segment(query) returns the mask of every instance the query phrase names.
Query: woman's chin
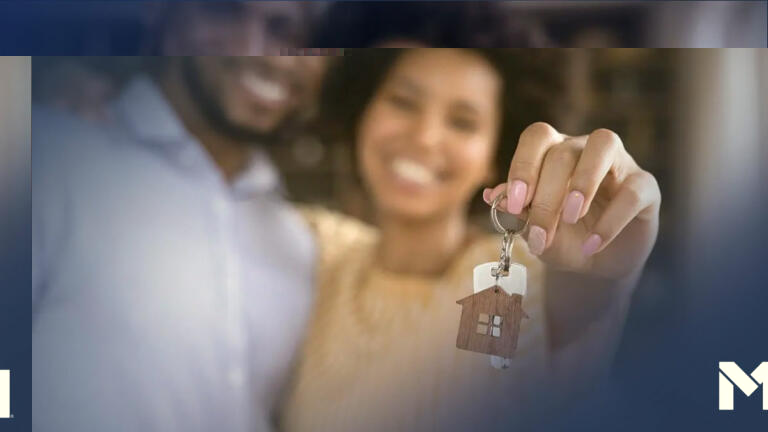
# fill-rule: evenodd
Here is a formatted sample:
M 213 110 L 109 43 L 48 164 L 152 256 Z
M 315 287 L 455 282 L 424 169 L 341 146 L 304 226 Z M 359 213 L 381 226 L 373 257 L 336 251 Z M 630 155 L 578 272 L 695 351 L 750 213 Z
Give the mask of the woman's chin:
M 401 219 L 418 220 L 424 220 L 433 218 L 439 211 L 439 206 L 427 197 L 413 195 L 390 196 L 379 200 L 379 207 L 383 212 L 392 217 L 396 217 Z
M 436 180 L 425 180 L 419 181 L 405 178 L 395 175 L 385 179 L 388 180 L 384 184 L 387 194 L 395 197 L 400 196 L 409 198 L 414 197 L 421 199 L 439 193 L 442 188 L 442 183 Z

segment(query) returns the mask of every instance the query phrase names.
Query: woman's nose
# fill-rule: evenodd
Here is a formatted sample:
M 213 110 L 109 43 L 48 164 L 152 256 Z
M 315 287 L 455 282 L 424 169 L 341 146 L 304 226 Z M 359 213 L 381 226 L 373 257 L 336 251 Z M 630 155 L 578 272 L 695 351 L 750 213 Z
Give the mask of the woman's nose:
M 424 112 L 416 119 L 414 141 L 417 146 L 427 149 L 434 149 L 439 145 L 443 137 L 443 126 L 441 116 L 436 113 Z

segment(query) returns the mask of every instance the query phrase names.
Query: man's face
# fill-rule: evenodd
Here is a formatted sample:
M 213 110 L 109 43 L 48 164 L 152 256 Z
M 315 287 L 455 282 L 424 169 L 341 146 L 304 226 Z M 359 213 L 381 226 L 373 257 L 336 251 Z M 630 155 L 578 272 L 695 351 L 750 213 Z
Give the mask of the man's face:
M 206 57 L 184 58 L 181 62 L 184 80 L 190 93 L 212 125 L 221 132 L 238 139 L 252 139 L 269 138 L 291 117 L 314 98 L 325 66 L 324 58 L 317 57 L 278 57 Z M 172 55 L 254 56 L 277 55 L 283 49 L 305 47 L 310 25 L 310 5 L 304 2 L 286 1 L 282 2 L 184 2 L 170 9 L 170 17 L 160 41 L 160 53 Z
M 296 115 L 299 110 L 311 102 L 316 95 L 325 66 L 326 58 L 315 56 L 276 56 L 272 57 L 185 57 L 182 64 L 185 83 L 193 97 L 214 128 L 225 134 L 238 139 L 260 139 L 269 138 L 289 119 Z

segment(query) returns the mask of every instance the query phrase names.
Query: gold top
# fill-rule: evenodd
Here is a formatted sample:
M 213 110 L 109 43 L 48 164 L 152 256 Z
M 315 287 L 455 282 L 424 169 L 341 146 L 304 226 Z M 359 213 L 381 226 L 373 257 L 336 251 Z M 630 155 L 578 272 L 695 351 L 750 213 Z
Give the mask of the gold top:
M 548 362 L 543 293 L 543 264 L 528 252 L 526 242 L 516 241 L 511 260 L 527 266 L 528 282 L 523 307 L 530 318 L 523 320 L 517 350 L 509 369 L 497 370 L 490 365 L 490 356 L 457 349 L 456 340 L 461 310 L 455 301 L 473 293 L 472 270 L 478 264 L 499 260 L 500 235 L 483 235 L 471 243 L 455 260 L 443 275 L 430 277 L 394 273 L 378 267 L 373 258 L 379 236 L 375 229 L 354 219 L 325 210 L 312 208 L 301 210 L 316 235 L 319 252 L 317 274 L 318 290 L 315 307 L 300 363 L 282 413 L 281 424 L 285 431 L 340 431 L 465 430 L 461 424 L 473 428 L 486 424 L 491 426 L 503 416 L 506 427 L 512 418 L 520 419 L 534 409 L 534 389 L 546 388 Z

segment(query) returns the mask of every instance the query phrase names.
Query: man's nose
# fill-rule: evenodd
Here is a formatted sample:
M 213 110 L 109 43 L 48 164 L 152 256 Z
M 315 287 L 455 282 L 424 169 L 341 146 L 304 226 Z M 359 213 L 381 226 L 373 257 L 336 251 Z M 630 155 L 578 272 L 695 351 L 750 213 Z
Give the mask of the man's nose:
M 239 35 L 239 43 L 240 49 L 238 55 L 253 56 L 261 56 L 270 54 L 269 39 L 264 21 L 260 18 L 252 18 L 243 20 L 240 24 L 241 28 L 239 30 L 233 29 L 232 31 Z

